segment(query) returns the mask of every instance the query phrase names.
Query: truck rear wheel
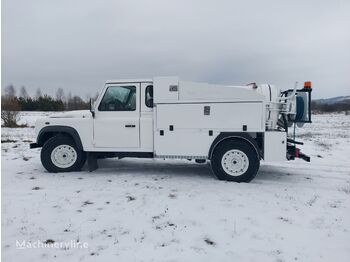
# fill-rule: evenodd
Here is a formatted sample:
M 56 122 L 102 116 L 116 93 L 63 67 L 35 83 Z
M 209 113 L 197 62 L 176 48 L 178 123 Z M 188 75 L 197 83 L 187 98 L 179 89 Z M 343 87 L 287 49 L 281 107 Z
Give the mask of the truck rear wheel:
M 255 149 L 249 144 L 241 140 L 227 140 L 218 145 L 215 149 L 212 156 L 211 162 L 211 166 L 214 173 L 218 179 L 222 180 L 238 182 L 250 182 L 256 175 L 260 165 L 259 157 Z
M 62 135 L 58 135 L 49 139 L 43 146 L 41 153 L 41 161 L 46 170 L 50 172 L 67 172 L 76 171 L 80 170 L 83 166 L 86 160 L 86 155 L 83 151 L 78 149 L 74 141 L 70 137 Z

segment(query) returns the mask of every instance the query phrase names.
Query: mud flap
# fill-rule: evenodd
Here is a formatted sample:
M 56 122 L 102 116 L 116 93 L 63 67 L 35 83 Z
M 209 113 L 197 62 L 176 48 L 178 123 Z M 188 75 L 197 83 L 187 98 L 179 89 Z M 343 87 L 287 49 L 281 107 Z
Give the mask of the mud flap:
M 89 172 L 96 171 L 94 170 L 98 169 L 97 157 L 95 153 L 89 152 L 88 151 L 87 156 L 88 166 Z

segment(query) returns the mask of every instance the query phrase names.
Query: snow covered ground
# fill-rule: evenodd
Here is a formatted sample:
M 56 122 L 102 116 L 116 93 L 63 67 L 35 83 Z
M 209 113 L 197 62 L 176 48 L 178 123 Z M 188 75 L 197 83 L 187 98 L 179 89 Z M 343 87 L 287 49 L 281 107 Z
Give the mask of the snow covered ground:
M 61 174 L 46 173 L 40 162 L 40 149 L 29 150 L 29 141 L 35 141 L 33 128 L 2 129 L 2 249 L 4 261 L 112 261 L 204 261 L 350 261 L 350 116 L 338 115 L 315 115 L 314 123 L 297 130 L 299 139 L 306 143 L 301 149 L 312 157 L 311 164 L 300 160 L 277 164 L 262 164 L 257 178 L 247 185 L 215 180 L 208 166 L 186 161 L 143 160 L 125 159 L 120 160 L 112 159 L 100 161 L 100 169 L 91 173 L 86 171 Z M 66 242 L 87 243 L 87 248 L 62 247 L 56 248 L 16 248 L 16 241 L 29 243 L 44 242 L 49 244 Z M 32 126 L 35 120 L 45 113 L 25 113 L 21 120 Z

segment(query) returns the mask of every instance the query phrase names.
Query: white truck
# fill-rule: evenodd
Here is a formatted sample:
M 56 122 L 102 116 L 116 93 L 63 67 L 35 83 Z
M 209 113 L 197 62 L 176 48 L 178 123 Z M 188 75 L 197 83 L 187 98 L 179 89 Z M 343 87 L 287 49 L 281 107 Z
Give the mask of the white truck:
M 198 164 L 210 161 L 211 169 L 218 179 L 239 182 L 249 182 L 257 175 L 261 160 L 268 161 L 279 161 L 292 160 L 298 157 L 310 162 L 309 157 L 301 153 L 295 145 L 303 143 L 295 141 L 295 137 L 288 137 L 288 128 L 294 124 L 300 126 L 311 121 L 311 82 L 306 82 L 302 89 L 297 90 L 297 83 L 293 89 L 282 91 L 271 85 L 257 85 L 253 83 L 246 86 L 230 86 L 182 81 L 177 77 L 156 77 L 152 79 L 140 79 L 107 81 L 95 102 L 90 104 L 90 110 L 60 113 L 38 120 L 35 127 L 37 138 L 36 143 L 31 143 L 30 148 L 41 147 L 41 163 L 50 172 L 65 172 L 81 170 L 87 158 L 89 171 L 93 171 L 98 167 L 97 159 L 111 157 L 122 158 L 127 157 L 195 160 Z

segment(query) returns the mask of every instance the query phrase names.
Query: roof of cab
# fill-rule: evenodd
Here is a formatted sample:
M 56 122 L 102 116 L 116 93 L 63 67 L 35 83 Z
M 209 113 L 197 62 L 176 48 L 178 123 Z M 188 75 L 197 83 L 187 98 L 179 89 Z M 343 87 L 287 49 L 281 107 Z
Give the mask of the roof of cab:
M 108 80 L 104 83 L 106 84 L 110 84 L 125 83 L 153 83 L 153 80 L 151 79 L 117 79 L 115 80 Z

